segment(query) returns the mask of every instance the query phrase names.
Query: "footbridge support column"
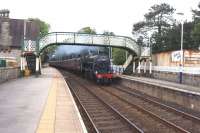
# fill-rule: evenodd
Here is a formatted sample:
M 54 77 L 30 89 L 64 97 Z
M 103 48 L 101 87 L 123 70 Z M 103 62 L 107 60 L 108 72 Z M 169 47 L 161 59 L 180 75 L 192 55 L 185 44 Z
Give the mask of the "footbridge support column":
M 146 73 L 147 61 L 145 58 L 144 63 L 144 73 Z
M 136 69 L 136 62 L 134 57 L 133 62 L 133 75 L 136 71 L 135 72 Z
M 149 64 L 150 65 L 149 68 L 149 73 L 152 74 L 152 59 L 150 59 Z
M 36 74 L 37 76 L 41 74 L 40 67 L 40 61 L 41 63 L 40 58 L 41 57 L 37 55 L 36 58 Z
M 25 67 L 24 64 L 25 64 L 24 61 L 25 58 L 23 54 L 22 53 L 20 60 L 20 68 L 21 76 L 25 75 L 24 74 Z
M 141 60 L 139 58 L 138 67 L 138 74 L 142 73 L 141 72 Z

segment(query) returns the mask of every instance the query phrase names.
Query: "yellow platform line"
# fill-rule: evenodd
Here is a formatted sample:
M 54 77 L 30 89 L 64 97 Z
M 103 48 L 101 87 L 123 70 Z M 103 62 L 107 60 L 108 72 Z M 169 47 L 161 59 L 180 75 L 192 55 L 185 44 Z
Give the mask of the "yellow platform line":
M 55 77 L 52 81 L 51 88 L 50 88 L 46 104 L 44 108 L 44 110 L 39 123 L 36 133 L 54 133 L 55 127 L 55 123 L 56 107 L 56 92 L 58 85 L 58 79 L 56 78 Z

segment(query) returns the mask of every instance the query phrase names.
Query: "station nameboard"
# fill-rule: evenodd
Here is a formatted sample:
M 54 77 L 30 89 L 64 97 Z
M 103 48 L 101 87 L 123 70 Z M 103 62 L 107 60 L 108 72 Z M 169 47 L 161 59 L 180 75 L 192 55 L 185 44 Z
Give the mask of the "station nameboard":
M 172 62 L 177 62 L 181 61 L 181 56 L 182 52 L 180 51 L 173 51 L 171 54 L 171 58 Z
M 184 50 L 183 57 L 184 61 L 200 61 L 200 51 L 188 50 Z M 182 52 L 180 51 L 173 51 L 171 54 L 172 63 L 173 62 L 177 62 L 181 61 L 181 56 Z

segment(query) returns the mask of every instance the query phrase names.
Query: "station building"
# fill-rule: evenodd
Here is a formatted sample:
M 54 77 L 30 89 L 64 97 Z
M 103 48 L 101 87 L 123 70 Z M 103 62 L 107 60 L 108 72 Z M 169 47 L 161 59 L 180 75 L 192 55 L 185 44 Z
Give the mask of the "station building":
M 181 59 L 180 51 L 166 51 L 168 52 L 163 52 L 155 54 L 153 54 L 153 62 L 154 66 L 161 66 L 178 67 L 180 64 L 180 57 Z M 183 65 L 186 67 L 200 67 L 200 50 L 184 50 L 183 53 Z
M 183 53 L 183 66 L 179 65 L 181 64 L 181 52 L 179 51 L 170 51 L 157 53 L 152 55 L 152 60 L 153 64 L 152 69 L 152 73 L 151 77 L 156 79 L 160 79 L 169 81 L 174 82 L 187 84 L 196 86 L 200 86 L 200 50 L 184 50 Z
M 36 40 L 39 34 L 39 26 L 35 21 L 23 19 L 14 19 L 9 17 L 10 11 L 6 9 L 2 9 L 4 10 L 0 10 L 0 58 L 1 60 L 6 59 L 16 59 L 17 64 L 18 66 L 20 65 L 21 47 L 23 45 L 23 41 L 24 39 L 29 40 Z M 7 64 L 9 64 L 8 62 Z

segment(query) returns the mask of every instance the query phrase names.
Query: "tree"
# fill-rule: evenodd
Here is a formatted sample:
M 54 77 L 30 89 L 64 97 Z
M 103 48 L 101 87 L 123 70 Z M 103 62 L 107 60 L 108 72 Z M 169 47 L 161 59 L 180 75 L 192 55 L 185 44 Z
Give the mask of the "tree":
M 126 50 L 119 48 L 112 48 L 112 50 L 111 54 L 112 52 L 113 64 L 117 65 L 121 65 L 125 62 L 126 58 Z M 104 31 L 103 34 L 106 35 L 111 36 L 115 36 L 114 32 L 106 31 Z M 107 51 L 109 50 L 107 49 L 106 49 Z
M 139 46 L 145 46 L 144 39 L 144 37 L 143 36 L 139 36 L 137 39 L 137 41 L 136 41 Z
M 196 9 L 193 9 L 192 11 L 194 18 L 199 17 L 200 17 L 200 10 Z M 200 2 L 198 5 L 198 8 L 200 8 Z
M 114 32 L 112 32 L 105 30 L 103 33 L 103 35 L 106 35 L 115 36 Z
M 104 47 L 104 48 L 101 48 L 102 50 L 105 51 L 105 53 L 107 53 L 108 55 L 112 56 L 112 55 L 109 55 L 113 53 L 114 50 L 114 48 L 111 48 L 111 47 Z M 115 36 L 114 32 L 111 32 L 106 30 L 103 32 L 103 35 L 106 35 L 106 36 Z M 105 38 L 105 40 L 104 40 L 106 42 L 108 41 L 109 37 Z M 111 53 L 109 54 L 109 53 Z M 112 51 L 111 51 L 112 50 Z
M 36 21 L 39 25 L 40 31 L 39 36 L 41 37 L 49 33 L 50 25 L 44 21 L 43 21 L 38 18 L 30 18 L 27 20 Z
M 91 28 L 92 27 L 85 27 L 81 29 L 77 32 L 79 33 L 83 33 L 92 34 L 96 34 L 96 30 Z
M 194 41 L 194 43 L 197 49 L 198 48 L 200 47 L 200 22 L 196 24 L 195 24 L 194 28 L 192 32 L 192 38 Z
M 153 44 L 154 44 L 153 49 L 153 51 L 157 49 L 158 48 L 163 46 L 163 37 L 165 30 L 171 27 L 175 22 L 175 20 L 172 16 L 175 10 L 174 8 L 169 5 L 165 3 L 163 3 L 159 5 L 156 4 L 152 6 L 149 10 L 149 12 L 144 15 L 145 19 L 144 21 L 141 21 L 133 25 L 133 29 L 132 31 L 133 35 L 143 36 L 142 37 L 147 40 L 146 41 L 147 43 L 148 35 L 148 34 L 153 33 L 153 36 L 151 36 Z
M 198 7 L 199 9 L 193 9 L 192 11 L 193 15 L 194 27 L 192 33 L 192 38 L 197 49 L 198 48 L 200 47 L 200 3 L 199 2 Z
M 50 25 L 44 21 L 43 21 L 38 18 L 30 18 L 27 20 L 34 21 L 39 24 L 40 31 L 39 36 L 40 37 L 42 37 L 49 33 Z M 54 53 L 58 46 L 55 44 L 56 45 L 52 45 L 48 47 L 42 51 L 41 56 L 42 62 L 44 62 L 48 61 L 50 55 L 52 55 Z
M 181 24 L 177 24 L 179 25 L 174 25 L 174 26 L 168 29 L 166 29 L 162 37 L 163 45 L 162 47 L 154 47 L 154 50 L 155 48 L 157 52 L 168 51 L 176 50 L 180 50 L 181 44 L 180 39 L 181 41 Z M 183 41 L 183 49 L 195 49 L 196 47 L 192 38 L 191 35 L 192 30 L 194 25 L 193 22 L 185 22 L 184 24 Z
M 118 65 L 123 65 L 126 60 L 126 50 L 118 48 L 113 48 L 113 53 L 112 51 L 113 55 L 113 64 Z

